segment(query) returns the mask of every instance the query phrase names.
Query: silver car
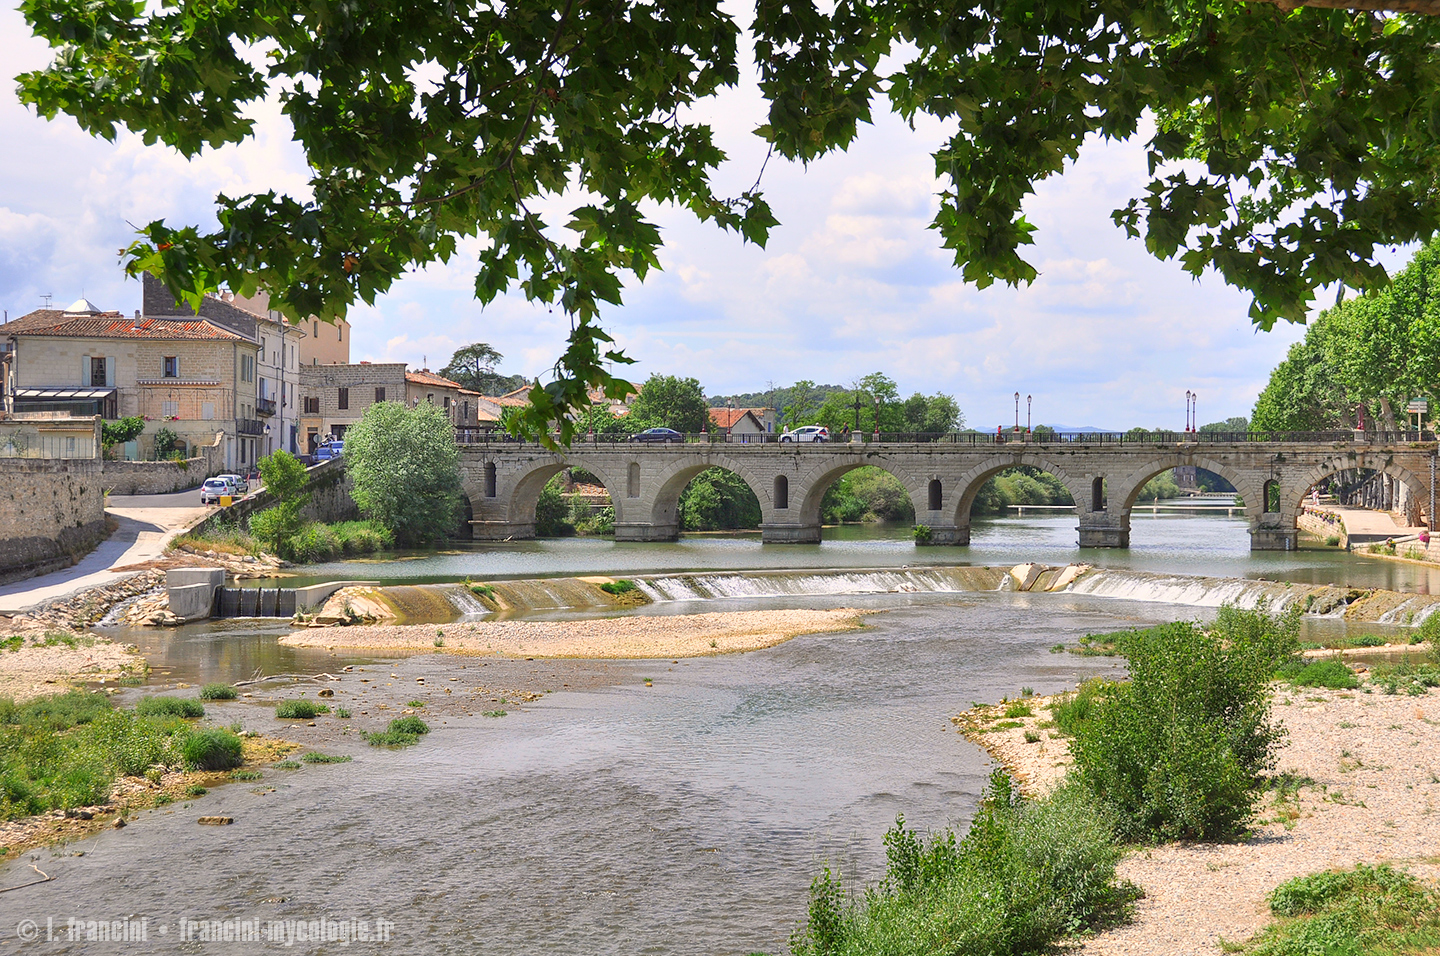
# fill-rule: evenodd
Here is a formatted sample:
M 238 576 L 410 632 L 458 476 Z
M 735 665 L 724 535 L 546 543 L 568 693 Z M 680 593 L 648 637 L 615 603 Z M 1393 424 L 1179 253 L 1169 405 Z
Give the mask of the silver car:
M 222 477 L 214 477 L 206 480 L 202 486 L 200 497 L 201 504 L 219 503 L 221 496 L 234 496 L 234 488 L 229 481 Z

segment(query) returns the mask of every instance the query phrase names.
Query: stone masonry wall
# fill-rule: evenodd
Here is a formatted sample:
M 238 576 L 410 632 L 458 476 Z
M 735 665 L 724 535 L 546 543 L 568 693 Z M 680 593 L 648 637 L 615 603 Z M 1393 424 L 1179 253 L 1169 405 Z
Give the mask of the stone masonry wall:
M 359 517 L 358 509 L 350 494 L 352 485 L 344 466 L 344 459 L 339 457 L 308 468 L 310 500 L 301 516 L 314 521 L 329 522 L 351 520 Z M 221 525 L 246 523 L 252 515 L 277 504 L 275 497 L 267 491 L 247 497 L 227 508 L 222 508 L 192 528 L 194 534 L 203 534 Z
M 169 461 L 161 462 L 112 460 L 104 462 L 102 482 L 104 489 L 114 496 L 166 494 L 198 487 L 206 478 L 225 472 L 224 450 L 224 436 L 219 436 L 212 445 L 194 445 L 197 455 L 181 462 Z
M 98 460 L 22 459 L 0 459 L 0 582 L 7 582 L 65 567 L 89 551 L 105 536 L 101 464 Z

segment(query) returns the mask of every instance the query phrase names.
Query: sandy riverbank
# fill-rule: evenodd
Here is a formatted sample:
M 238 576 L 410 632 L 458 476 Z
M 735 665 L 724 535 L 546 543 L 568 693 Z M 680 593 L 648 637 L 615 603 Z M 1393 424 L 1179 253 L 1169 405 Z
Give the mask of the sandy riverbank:
M 1099 956 L 1159 956 L 1222 953 L 1222 942 L 1244 941 L 1271 920 L 1264 896 L 1277 885 L 1293 877 L 1337 867 L 1392 861 L 1421 879 L 1440 879 L 1436 839 L 1440 820 L 1440 696 L 1433 692 L 1420 697 L 1295 688 L 1280 686 L 1274 713 L 1289 731 L 1274 773 L 1310 779 L 1293 802 L 1274 804 L 1269 796 L 1252 838 L 1236 844 L 1169 844 L 1133 852 L 1120 865 L 1119 874 L 1143 887 L 1146 896 L 1137 904 L 1135 921 L 1086 941 L 1082 952 Z M 1036 725 L 1049 720 L 1048 699 L 1032 698 L 1033 717 L 1020 719 L 1021 727 L 967 734 L 1020 778 L 1027 792 L 1042 792 L 1063 778 L 1070 761 L 1066 739 Z M 972 712 L 956 720 L 963 725 L 974 724 Z M 1040 740 L 1026 743 L 1026 730 Z
M 37 630 L 9 636 L 11 640 L 23 640 L 24 644 L 14 649 L 0 649 L 0 698 L 9 697 L 19 701 L 66 691 L 73 685 L 100 680 L 143 675 L 147 666 L 146 661 L 135 653 L 133 646 L 120 644 L 89 634 L 74 635 L 56 631 L 46 632 Z
M 572 621 L 485 621 L 438 625 L 375 625 L 305 629 L 280 638 L 284 645 L 336 649 L 436 651 L 438 639 L 444 652 L 531 658 L 633 659 L 695 657 L 754 650 L 772 646 L 803 634 L 843 631 L 859 627 L 866 610 L 850 609 L 818 610 L 798 609 L 724 612 L 683 615 L 644 615 Z

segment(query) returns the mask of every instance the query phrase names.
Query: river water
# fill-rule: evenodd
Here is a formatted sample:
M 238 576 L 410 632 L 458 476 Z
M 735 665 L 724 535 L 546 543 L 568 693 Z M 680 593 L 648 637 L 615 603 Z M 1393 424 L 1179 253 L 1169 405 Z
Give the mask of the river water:
M 804 914 L 808 883 L 827 862 L 853 880 L 875 879 L 883 868 L 882 836 L 899 813 L 920 830 L 966 824 L 991 768 L 988 757 L 957 734 L 949 718 L 977 701 L 991 702 L 1029 687 L 1041 695 L 1115 668 L 1115 661 L 1049 652 L 1087 633 L 1197 615 L 1195 609 L 1082 595 L 985 592 L 971 594 L 791 595 L 788 605 L 883 607 L 860 632 L 802 637 L 768 650 L 716 658 L 612 663 L 556 665 L 555 691 L 498 719 L 435 689 L 425 712 L 435 731 L 403 752 L 368 748 L 352 733 L 383 723 L 359 677 L 376 677 L 374 694 L 402 703 L 422 686 L 464 688 L 476 678 L 476 661 L 432 655 L 380 662 L 276 647 L 277 623 L 225 622 L 163 633 L 133 631 L 156 662 L 156 683 L 235 680 L 260 667 L 267 673 L 331 671 L 353 664 L 336 699 L 370 700 L 368 715 L 285 729 L 287 735 L 354 758 L 352 763 L 266 771 L 263 781 L 222 786 L 196 802 L 142 813 L 125 829 L 33 856 L 55 881 L 0 896 L 0 953 L 22 951 L 9 929 L 19 920 L 149 918 L 149 941 L 138 943 L 48 942 L 45 952 L 253 952 L 257 944 L 177 944 L 178 919 L 386 919 L 395 924 L 388 946 L 296 943 L 294 952 L 367 951 L 510 954 L 776 954 Z M 1405 566 L 1318 551 L 1251 556 L 1242 520 L 1220 516 L 1136 519 L 1131 552 L 1079 553 L 1073 548 L 1074 518 L 1025 517 L 980 523 L 971 549 L 914 549 L 899 532 L 830 534 L 820 546 L 762 546 L 752 539 L 699 536 L 668 546 L 572 540 L 486 547 L 390 563 L 312 569 L 315 576 L 419 580 L 715 568 L 883 566 L 949 561 L 982 564 L 1085 559 L 1144 569 L 1429 587 L 1429 579 Z M 264 703 L 211 704 L 212 717 L 265 731 L 281 729 Z M 0 870 L 0 885 L 24 882 L 29 869 L 16 862 Z M 233 815 L 233 827 L 198 827 L 200 814 Z M 723 607 L 777 606 L 738 599 Z

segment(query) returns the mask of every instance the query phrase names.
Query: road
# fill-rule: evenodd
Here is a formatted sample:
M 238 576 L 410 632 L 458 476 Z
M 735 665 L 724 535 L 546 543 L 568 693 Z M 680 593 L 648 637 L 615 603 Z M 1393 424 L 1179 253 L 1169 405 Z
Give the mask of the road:
M 105 511 L 119 522 L 118 529 L 74 567 L 0 587 L 0 613 L 12 614 L 85 589 L 111 583 L 129 573 L 112 570 L 152 559 L 162 555 L 168 542 L 179 531 L 214 510 L 214 506 L 200 506 L 198 488 L 164 495 L 112 496 L 107 499 Z

